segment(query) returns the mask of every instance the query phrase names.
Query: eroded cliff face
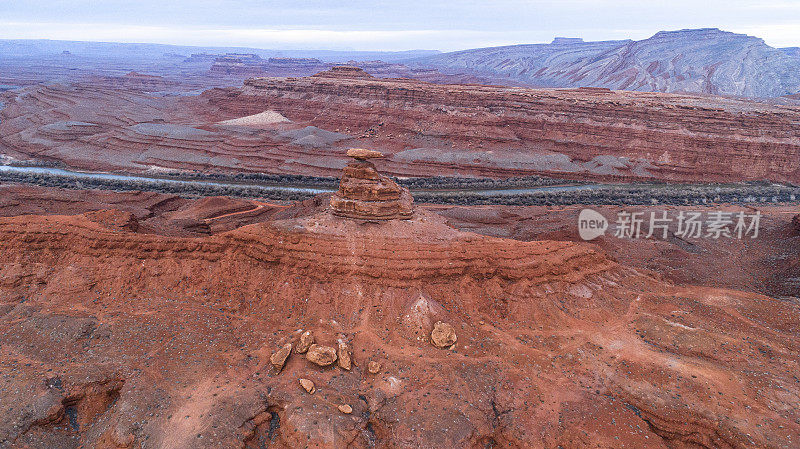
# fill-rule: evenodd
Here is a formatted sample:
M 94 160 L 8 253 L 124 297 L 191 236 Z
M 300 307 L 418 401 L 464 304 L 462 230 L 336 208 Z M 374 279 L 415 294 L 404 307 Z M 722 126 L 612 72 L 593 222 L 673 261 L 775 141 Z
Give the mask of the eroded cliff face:
M 413 169 L 416 174 L 471 173 L 491 175 L 542 173 L 606 179 L 623 178 L 685 180 L 728 180 L 767 179 L 778 181 L 799 180 L 800 174 L 794 162 L 800 157 L 800 108 L 765 104 L 723 98 L 614 91 L 601 89 L 545 90 L 466 85 L 436 85 L 410 80 L 310 77 L 306 78 L 267 78 L 248 80 L 241 90 L 215 90 L 205 93 L 211 104 L 233 114 L 244 115 L 271 108 L 292 119 L 357 136 L 392 156 L 386 170 L 403 175 Z
M 591 244 L 553 241 L 524 242 L 460 232 L 445 225 L 441 217 L 419 209 L 411 219 L 377 222 L 340 218 L 322 210 L 291 219 L 268 221 L 205 237 L 172 237 L 132 227 L 130 214 L 114 211 L 70 216 L 20 216 L 0 219 L 0 294 L 4 407 L 0 411 L 0 445 L 11 447 L 273 447 L 597 447 L 792 447 L 800 436 L 796 403 L 800 389 L 795 378 L 799 353 L 797 305 L 742 291 L 673 285 L 616 263 Z M 319 343 L 334 347 L 340 339 L 352 347 L 353 369 L 320 368 L 293 353 L 280 374 L 270 369 L 270 354 L 299 335 L 298 329 L 311 330 Z M 451 322 L 459 338 L 452 350 L 437 349 L 428 340 L 434 322 Z M 298 378 L 311 379 L 317 387 L 313 396 L 300 388 Z M 370 360 L 381 363 L 377 375 L 367 371 Z M 351 415 L 339 411 L 340 404 L 352 406 Z
M 373 78 L 355 70 L 302 78 L 261 78 L 247 81 L 241 89 L 214 89 L 197 96 L 158 96 L 142 88 L 128 88 L 77 83 L 69 86 L 35 86 L 4 94 L 5 109 L 0 112 L 0 153 L 6 158 L 58 161 L 83 170 L 122 170 L 134 172 L 177 170 L 283 173 L 336 176 L 345 165 L 347 147 L 360 146 L 379 149 L 387 155 L 386 173 L 405 176 L 510 176 L 536 174 L 575 179 L 619 180 L 722 181 L 765 180 L 797 182 L 800 178 L 796 162 L 800 156 L 800 107 L 713 97 L 615 91 L 590 88 L 566 90 L 530 89 L 473 85 L 439 85 L 410 80 Z

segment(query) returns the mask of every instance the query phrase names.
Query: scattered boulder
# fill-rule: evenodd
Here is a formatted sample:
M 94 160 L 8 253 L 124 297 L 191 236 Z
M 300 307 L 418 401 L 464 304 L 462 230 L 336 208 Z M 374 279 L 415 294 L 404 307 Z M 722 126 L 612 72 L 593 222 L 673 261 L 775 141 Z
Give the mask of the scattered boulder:
M 306 356 L 308 360 L 320 366 L 327 366 L 333 364 L 337 359 L 336 349 L 327 346 L 312 344 L 308 349 Z
M 347 414 L 351 414 L 352 412 L 352 408 L 350 405 L 346 404 L 342 404 L 337 407 L 342 413 Z
M 349 371 L 352 366 L 351 356 L 348 345 L 344 341 L 340 340 L 338 342 L 337 358 L 339 367 Z
M 438 303 L 426 294 L 421 292 L 416 292 L 416 298 L 403 308 L 402 318 L 403 332 L 410 338 L 420 341 L 428 341 L 431 329 L 435 320 L 432 317 L 442 315 L 447 311 Z
M 299 378 L 299 382 L 302 388 L 310 394 L 314 394 L 316 390 L 313 381 L 303 378 Z
M 377 374 L 379 373 L 381 369 L 381 365 L 379 362 L 375 361 L 370 361 L 368 365 L 368 372 L 372 374 Z
M 301 334 L 296 349 L 296 353 L 306 353 L 311 346 L 314 342 L 314 338 L 310 331 L 306 331 Z
M 279 372 L 281 371 L 292 350 L 292 343 L 287 343 L 277 351 L 271 355 L 270 360 L 273 367 Z
M 448 348 L 455 344 L 457 337 L 455 330 L 452 325 L 438 320 L 434 325 L 431 335 L 431 340 L 434 346 L 438 348 Z

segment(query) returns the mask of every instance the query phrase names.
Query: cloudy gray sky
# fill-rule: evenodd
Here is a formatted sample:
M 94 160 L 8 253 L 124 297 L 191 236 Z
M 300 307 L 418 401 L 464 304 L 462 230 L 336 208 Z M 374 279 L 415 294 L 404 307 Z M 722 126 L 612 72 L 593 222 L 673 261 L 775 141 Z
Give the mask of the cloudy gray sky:
M 210 46 L 249 46 L 262 48 L 388 50 L 421 49 L 453 50 L 506 44 L 549 42 L 555 36 L 580 37 L 590 40 L 647 38 L 659 30 L 711 27 L 758 36 L 774 47 L 800 46 L 800 0 L 673 0 L 669 1 L 651 0 L 502 0 L 488 1 L 466 0 L 343 1 L 197 0 L 0 0 L 0 38 L 29 38 L 129 42 L 146 42 Z

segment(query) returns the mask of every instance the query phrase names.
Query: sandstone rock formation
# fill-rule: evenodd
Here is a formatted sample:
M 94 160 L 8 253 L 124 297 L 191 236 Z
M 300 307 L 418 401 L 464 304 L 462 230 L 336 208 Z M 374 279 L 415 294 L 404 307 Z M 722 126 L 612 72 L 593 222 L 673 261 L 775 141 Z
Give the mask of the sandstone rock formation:
M 34 86 L 3 94 L 4 109 L 0 113 L 0 142 L 7 157 L 61 162 L 83 170 L 142 172 L 161 169 L 239 172 L 280 173 L 337 176 L 345 162 L 344 148 L 357 146 L 380 149 L 392 157 L 380 163 L 383 173 L 407 176 L 512 176 L 538 174 L 570 178 L 699 181 L 763 180 L 800 182 L 795 162 L 800 156 L 796 123 L 800 120 L 800 107 L 709 96 L 586 90 L 525 89 L 470 85 L 435 85 L 412 80 L 306 77 L 249 79 L 242 88 L 214 89 L 198 96 L 156 97 L 135 89 L 99 89 L 93 84 Z M 217 124 L 262 113 L 267 109 L 280 113 L 293 122 L 258 125 L 259 129 Z
M 375 167 L 368 159 L 383 157 L 381 153 L 373 150 L 355 149 L 350 149 L 347 154 L 354 159 L 345 168 L 340 183 L 339 190 L 331 197 L 330 202 L 333 214 L 344 217 L 371 220 L 406 219 L 411 218 L 413 212 L 412 207 L 413 199 L 408 189 L 402 187 L 387 177 L 378 173 Z
M 374 78 L 359 67 L 343 65 L 333 66 L 328 70 L 320 72 L 314 75 L 315 77 L 332 78 Z
M 285 363 L 291 353 L 292 347 L 292 343 L 288 343 L 283 346 L 270 357 L 270 361 L 274 368 L 279 372 L 283 369 Z
M 316 344 L 312 344 L 309 348 L 306 354 L 307 360 L 319 366 L 328 366 L 334 363 L 337 359 L 337 352 L 335 348 Z
M 800 158 L 797 122 L 800 118 L 800 107 L 719 97 L 577 89 L 526 89 L 491 86 L 435 85 L 412 80 L 310 77 L 306 78 L 260 78 L 246 81 L 242 89 L 208 91 L 204 95 L 213 106 L 240 116 L 263 111 L 265 107 L 277 110 L 296 122 L 307 122 L 322 129 L 337 130 L 358 136 L 359 144 L 383 149 L 391 158 L 381 165 L 386 173 L 421 176 L 477 174 L 485 176 L 513 176 L 525 174 L 543 174 L 577 178 L 608 179 L 660 179 L 683 181 L 767 179 L 777 181 L 800 181 L 800 174 L 794 162 Z M 320 164 L 321 154 L 307 155 L 308 166 Z
M 434 324 L 434 327 L 431 333 L 431 343 L 438 348 L 448 348 L 455 344 L 457 337 L 455 330 L 452 325 L 439 321 Z

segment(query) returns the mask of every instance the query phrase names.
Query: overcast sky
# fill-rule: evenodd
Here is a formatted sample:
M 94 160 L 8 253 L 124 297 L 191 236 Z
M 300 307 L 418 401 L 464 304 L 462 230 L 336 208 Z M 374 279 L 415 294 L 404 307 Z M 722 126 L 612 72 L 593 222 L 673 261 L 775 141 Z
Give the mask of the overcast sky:
M 507 44 L 550 42 L 554 36 L 581 37 L 587 40 L 643 39 L 661 30 L 711 27 L 758 36 L 775 47 L 800 46 L 800 0 L 673 0 L 669 1 L 651 0 L 505 0 L 487 1 L 465 0 L 344 1 L 194 0 L 0 0 L 0 38 L 28 38 L 128 42 L 144 42 L 212 46 L 248 46 L 262 48 L 388 50 L 423 49 L 454 50 Z

